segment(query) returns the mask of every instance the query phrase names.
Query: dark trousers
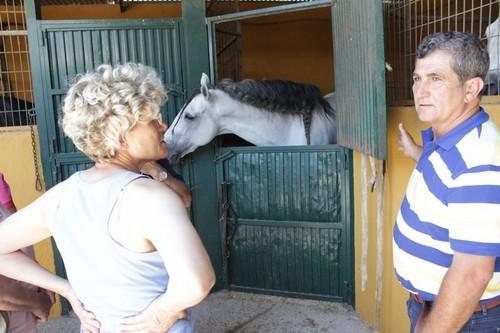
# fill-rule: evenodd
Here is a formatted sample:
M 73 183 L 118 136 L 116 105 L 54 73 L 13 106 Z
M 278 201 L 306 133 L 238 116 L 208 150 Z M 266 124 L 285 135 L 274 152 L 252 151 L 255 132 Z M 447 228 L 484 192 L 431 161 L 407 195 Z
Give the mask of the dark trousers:
M 500 306 L 497 306 L 488 310 L 484 309 L 483 311 L 474 312 L 470 319 L 467 321 L 459 332 L 462 333 L 500 333 Z M 407 310 L 411 325 L 410 332 L 413 333 L 418 318 L 424 306 L 423 304 L 419 303 L 411 297 L 407 301 Z

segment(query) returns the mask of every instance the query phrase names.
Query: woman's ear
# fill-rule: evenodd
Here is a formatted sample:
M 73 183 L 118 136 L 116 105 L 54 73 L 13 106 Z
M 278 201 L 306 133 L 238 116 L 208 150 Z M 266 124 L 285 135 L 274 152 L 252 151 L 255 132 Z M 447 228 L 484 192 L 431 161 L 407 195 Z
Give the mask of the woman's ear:
M 122 148 L 128 148 L 127 134 L 126 133 L 121 135 L 120 134 L 119 145 L 119 149 Z

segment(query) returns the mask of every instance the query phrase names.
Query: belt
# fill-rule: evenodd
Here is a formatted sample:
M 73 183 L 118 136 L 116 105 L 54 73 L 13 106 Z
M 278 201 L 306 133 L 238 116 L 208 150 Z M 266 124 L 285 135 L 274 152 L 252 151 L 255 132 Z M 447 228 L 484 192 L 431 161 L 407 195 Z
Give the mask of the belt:
M 488 310 L 500 305 L 500 299 L 496 299 L 498 300 L 494 300 L 482 303 L 479 303 L 474 310 L 474 312 L 484 311 L 483 310 L 483 309 Z M 425 301 L 420 295 L 416 294 L 410 292 L 410 297 L 412 298 L 419 303 L 422 304 L 426 303 L 430 304 L 434 303 L 431 301 Z

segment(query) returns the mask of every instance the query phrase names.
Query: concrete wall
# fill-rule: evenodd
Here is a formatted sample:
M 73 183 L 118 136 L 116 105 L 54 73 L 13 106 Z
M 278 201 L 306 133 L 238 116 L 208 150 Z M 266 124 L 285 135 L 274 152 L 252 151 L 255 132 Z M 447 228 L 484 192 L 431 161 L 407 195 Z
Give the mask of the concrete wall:
M 413 107 L 389 107 L 388 112 L 388 154 L 384 196 L 383 261 L 381 312 L 379 331 L 386 333 L 400 333 L 409 332 L 409 322 L 406 312 L 406 300 L 408 295 L 398 282 L 393 271 L 392 254 L 392 231 L 395 219 L 410 175 L 415 165 L 413 161 L 405 156 L 398 150 L 397 139 L 397 125 L 401 122 L 421 144 L 420 130 L 429 127 L 424 123 L 420 122 Z M 375 192 L 368 194 L 368 255 L 367 266 L 368 278 L 365 292 L 361 290 L 361 243 L 362 239 L 361 228 L 361 180 L 360 153 L 354 152 L 354 160 L 355 226 L 355 261 L 356 311 L 366 323 L 375 328 L 377 322 L 375 294 L 376 282 L 375 272 L 376 268 L 376 207 L 377 201 Z M 491 97 L 485 97 L 482 104 L 489 113 L 496 124 L 500 126 L 500 105 L 497 98 Z

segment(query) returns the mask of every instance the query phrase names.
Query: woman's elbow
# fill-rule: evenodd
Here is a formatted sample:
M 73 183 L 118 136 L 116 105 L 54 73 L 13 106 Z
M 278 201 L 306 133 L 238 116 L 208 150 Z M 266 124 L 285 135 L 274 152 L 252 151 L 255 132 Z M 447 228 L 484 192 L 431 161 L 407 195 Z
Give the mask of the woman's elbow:
M 188 289 L 192 299 L 196 300 L 197 303 L 204 299 L 207 296 L 214 285 L 216 280 L 214 271 L 211 267 L 210 270 L 208 270 L 203 273 L 192 279 L 192 281 L 189 285 Z
M 208 294 L 214 285 L 216 281 L 214 270 L 211 266 L 210 268 L 204 275 L 203 273 L 203 277 L 198 280 L 198 285 L 196 289 L 201 298 L 205 298 Z

